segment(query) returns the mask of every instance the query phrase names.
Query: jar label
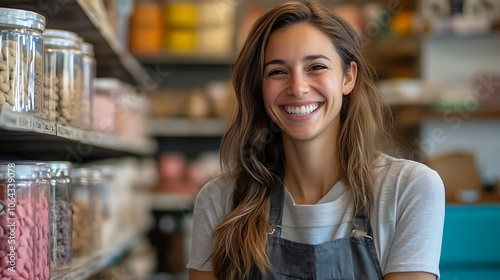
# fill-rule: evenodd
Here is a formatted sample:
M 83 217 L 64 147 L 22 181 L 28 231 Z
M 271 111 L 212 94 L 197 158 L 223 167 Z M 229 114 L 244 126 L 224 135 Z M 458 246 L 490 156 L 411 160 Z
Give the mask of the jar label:
M 43 127 L 43 120 L 40 118 L 36 116 L 33 116 L 32 118 L 33 128 L 35 132 L 39 132 L 42 133 L 44 132 Z
M 43 121 L 43 132 L 47 134 L 56 135 L 56 123 L 54 121 L 44 120 Z
M 0 126 L 7 128 L 26 130 L 28 130 L 32 131 L 31 115 L 26 114 L 12 111 L 12 110 L 6 108 L 2 108 L 0 112 Z

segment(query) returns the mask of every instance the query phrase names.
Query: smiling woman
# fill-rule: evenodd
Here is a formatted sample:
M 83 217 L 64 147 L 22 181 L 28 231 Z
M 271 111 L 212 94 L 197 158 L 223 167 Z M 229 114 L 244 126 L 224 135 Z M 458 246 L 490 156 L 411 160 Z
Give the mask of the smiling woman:
M 387 135 L 381 106 L 384 102 L 372 81 L 372 71 L 363 56 L 360 40 L 352 27 L 342 19 L 315 3 L 294 3 L 282 4 L 269 11 L 256 22 L 236 62 L 233 80 L 238 107 L 222 140 L 221 158 L 225 171 L 224 175 L 208 183 L 200 192 L 195 205 L 191 257 L 188 264 L 191 280 L 208 279 L 434 279 L 440 274 L 438 268 L 444 217 L 444 187 L 437 173 L 421 164 L 384 155 L 380 144 Z

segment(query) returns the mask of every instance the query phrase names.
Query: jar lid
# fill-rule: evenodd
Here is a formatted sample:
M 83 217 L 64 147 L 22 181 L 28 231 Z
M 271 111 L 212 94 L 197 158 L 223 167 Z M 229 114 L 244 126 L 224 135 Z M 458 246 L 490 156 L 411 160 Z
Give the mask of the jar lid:
M 82 44 L 82 48 L 81 49 L 83 54 L 89 56 L 94 56 L 94 48 L 93 44 L 87 42 L 83 42 Z
M 89 178 L 91 175 L 91 168 L 85 167 L 80 167 L 72 169 L 71 174 L 71 178 Z
M 50 46 L 63 46 L 77 48 L 79 51 L 83 42 L 83 38 L 79 37 L 76 33 L 64 30 L 52 29 L 48 29 L 43 33 L 44 39 L 44 44 Z
M 92 182 L 93 184 L 97 184 L 101 182 L 102 180 L 102 174 L 100 170 L 94 168 L 93 170 L 92 168 Z
M 97 93 L 101 93 L 103 91 L 108 91 L 111 93 L 121 89 L 122 87 L 122 83 L 119 79 L 113 78 L 98 78 L 94 80 L 94 85 Z
M 50 178 L 50 170 L 47 163 L 31 162 L 0 162 L 0 179 L 6 180 L 10 178 L 17 179 L 29 179 L 46 178 Z
M 60 162 L 51 162 L 50 165 L 52 178 L 59 177 L 69 177 L 71 173 L 71 164 L 70 162 L 62 161 Z
M 46 22 L 45 17 L 37 13 L 20 9 L 0 8 L 0 24 L 5 24 L 26 27 L 26 28 L 35 29 L 41 32 L 45 30 Z

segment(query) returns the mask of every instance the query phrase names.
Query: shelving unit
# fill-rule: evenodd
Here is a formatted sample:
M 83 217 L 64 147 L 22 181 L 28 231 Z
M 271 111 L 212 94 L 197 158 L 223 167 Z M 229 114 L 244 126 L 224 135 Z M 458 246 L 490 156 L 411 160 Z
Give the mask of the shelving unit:
M 114 245 L 104 249 L 99 252 L 95 252 L 91 256 L 85 257 L 73 258 L 71 264 L 71 268 L 62 270 L 51 271 L 51 280 L 84 280 L 99 272 L 111 264 L 117 259 L 121 257 L 134 248 L 134 246 L 140 242 L 143 233 L 139 230 L 133 231 L 125 231 L 125 234 L 117 237 L 117 241 Z
M 172 118 L 170 119 L 150 119 L 148 122 L 149 130 L 152 136 L 159 137 L 215 137 L 222 136 L 228 123 L 228 120 L 223 118 L 201 119 L 194 119 Z
M 100 132 L 83 130 L 49 121 L 27 113 L 13 112 L 7 109 L 0 108 L 0 159 L 5 160 L 21 160 L 70 161 L 77 164 L 99 160 L 126 157 L 152 157 L 156 149 L 156 142 L 151 139 L 139 140 L 125 139 L 112 135 Z M 7 8 L 14 8 L 33 11 L 46 17 L 46 29 L 61 29 L 74 32 L 81 36 L 86 41 L 94 45 L 96 62 L 97 77 L 114 77 L 138 87 L 147 89 L 153 78 L 150 74 L 129 52 L 124 44 L 116 37 L 115 32 L 103 17 L 100 11 L 86 0 L 49 1 L 27 0 L 3 0 L 1 6 Z M 93 252 L 91 256 L 73 258 L 70 268 L 65 270 L 51 270 L 52 280 L 84 280 L 110 266 L 137 246 L 138 242 L 144 238 L 145 226 L 136 226 L 132 228 L 125 228 L 121 230 L 112 243 L 101 250 Z
M 64 160 L 78 163 L 114 157 L 129 156 L 151 156 L 155 151 L 156 147 L 156 143 L 151 140 L 146 140 L 142 142 L 123 139 L 107 134 L 98 132 L 81 130 L 70 126 L 66 126 L 42 119 L 29 114 L 13 112 L 9 110 L 0 110 L 0 153 L 4 159 L 9 158 L 13 159 L 26 157 L 35 160 Z
M 216 66 L 218 65 L 222 66 L 234 64 L 236 60 L 236 54 L 232 55 L 217 55 L 198 53 L 194 52 L 180 53 L 171 53 L 165 52 L 165 53 L 150 55 L 137 55 L 138 61 L 143 64 L 157 64 L 180 65 L 212 65 Z
M 75 32 L 94 45 L 97 64 L 97 77 L 105 77 L 109 76 L 118 78 L 125 82 L 140 86 L 146 85 L 152 78 L 148 73 L 141 65 L 129 52 L 116 37 L 112 29 L 105 19 L 103 19 L 95 9 L 87 0 L 52 1 L 21 0 L 7 0 L 2 2 L 2 7 L 22 9 L 36 12 L 46 17 L 46 29 L 61 29 Z

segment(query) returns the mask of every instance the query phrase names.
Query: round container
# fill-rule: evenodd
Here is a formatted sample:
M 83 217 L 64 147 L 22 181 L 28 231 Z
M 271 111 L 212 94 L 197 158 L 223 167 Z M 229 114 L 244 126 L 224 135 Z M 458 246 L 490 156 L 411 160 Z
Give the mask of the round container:
M 134 1 L 136 2 L 133 13 L 130 20 L 130 51 L 136 54 L 155 54 L 161 52 L 163 34 L 161 5 L 156 1 Z
M 31 162 L 0 162 L 0 265 L 1 269 L 0 274 L 1 279 L 16 279 L 20 276 L 24 279 L 41 279 L 50 280 L 49 253 L 49 189 L 50 170 L 48 164 Z
M 92 225 L 90 205 L 90 183 L 91 169 L 80 167 L 78 168 L 73 168 L 71 172 L 72 200 L 73 211 L 72 244 L 73 256 L 85 256 L 90 254 L 91 245 Z
M 93 251 L 99 251 L 102 247 L 102 228 L 104 209 L 103 192 L 104 194 L 104 183 L 103 178 L 101 172 L 97 169 L 92 169 L 90 189 L 90 210 L 92 222 L 91 249 Z
M 50 242 L 50 185 L 51 173 L 50 164 L 46 163 L 38 163 L 37 173 L 38 173 L 36 194 L 35 235 L 35 257 L 34 261 L 35 267 L 35 279 L 46 280 L 50 280 L 50 267 L 51 263 L 50 256 L 51 255 Z
M 93 130 L 98 132 L 102 132 L 112 134 L 115 128 L 115 100 L 122 88 L 122 83 L 118 79 L 114 78 L 97 78 L 95 81 L 95 87 L 96 91 L 94 96 L 93 105 Z
M 45 75 L 44 80 L 44 116 L 48 119 L 63 124 L 68 124 L 77 127 L 81 125 L 81 110 L 82 106 L 81 102 L 82 82 L 82 49 L 81 51 L 82 39 L 75 33 L 63 30 L 47 29 L 44 33 L 44 71 Z
M 61 269 L 69 267 L 72 257 L 72 217 L 73 215 L 72 210 L 71 189 L 70 180 L 71 164 L 68 162 L 52 162 L 50 166 L 51 168 L 51 179 L 50 183 L 51 189 L 51 209 L 50 213 L 51 229 L 51 265 L 52 269 Z
M 120 96 L 117 97 L 116 101 L 115 124 L 115 135 L 128 139 L 131 139 L 140 141 L 147 138 L 147 118 L 149 107 L 149 103 L 146 96 L 137 94 L 133 87 L 128 85 L 123 87 L 124 88 L 121 92 Z
M 45 28 L 45 17 L 33 12 L 15 9 L 0 8 L 0 107 L 5 108 L 6 107 L 18 112 L 29 112 L 43 117 L 42 105 L 43 103 L 43 38 L 42 34 Z
M 85 42 L 82 45 L 82 81 L 81 104 L 81 128 L 88 130 L 92 129 L 93 111 L 93 98 L 95 91 L 94 81 L 96 77 L 96 61 L 94 57 L 94 48 L 92 44 Z

